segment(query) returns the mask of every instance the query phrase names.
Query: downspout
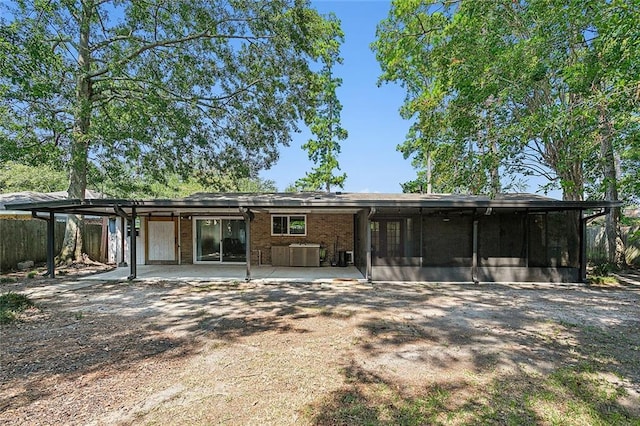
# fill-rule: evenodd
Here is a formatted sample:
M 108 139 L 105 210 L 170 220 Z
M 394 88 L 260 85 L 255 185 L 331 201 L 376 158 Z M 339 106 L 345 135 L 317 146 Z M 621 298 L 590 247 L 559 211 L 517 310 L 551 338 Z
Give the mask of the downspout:
M 137 264 L 136 256 L 137 258 L 136 247 L 136 241 L 137 237 L 135 224 L 137 215 L 135 207 L 132 207 L 131 213 L 130 240 L 130 274 L 127 280 L 134 280 L 137 276 Z
M 587 265 L 586 252 L 586 242 L 587 238 L 586 234 L 587 226 L 587 222 L 591 220 L 605 215 L 609 213 L 610 208 L 605 208 L 600 212 L 580 219 L 580 251 L 579 255 L 580 271 L 580 278 L 583 283 L 587 283 L 587 273 L 586 269 Z M 582 216 L 582 209 L 579 214 Z
M 245 221 L 245 246 L 246 268 L 246 274 L 245 281 L 248 282 L 251 280 L 251 221 L 253 217 L 253 213 L 248 209 L 244 207 L 240 207 L 239 209 Z
M 371 245 L 372 241 L 371 234 L 371 221 L 372 217 L 376 214 L 376 207 L 371 207 L 367 217 L 366 247 L 367 252 L 366 253 L 366 259 L 367 263 L 366 268 L 366 278 L 368 282 L 372 282 L 372 256 Z

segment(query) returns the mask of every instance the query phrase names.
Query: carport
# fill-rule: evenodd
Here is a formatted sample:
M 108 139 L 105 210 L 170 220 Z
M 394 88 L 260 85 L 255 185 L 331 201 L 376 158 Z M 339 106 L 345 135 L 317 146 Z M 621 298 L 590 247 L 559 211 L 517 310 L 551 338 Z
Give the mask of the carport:
M 109 224 L 118 226 L 119 251 L 116 262 L 122 267 L 112 273 L 114 279 L 133 279 L 150 274 L 160 277 L 174 277 L 190 276 L 201 279 L 218 278 L 236 280 L 269 277 L 291 280 L 342 279 L 361 279 L 363 268 L 355 264 L 353 256 L 354 250 L 353 221 L 356 214 L 365 212 L 365 206 L 339 202 L 342 194 L 310 193 L 253 194 L 241 193 L 200 193 L 178 199 L 133 200 L 121 199 L 70 199 L 11 205 L 14 209 L 31 211 L 33 217 L 48 221 L 48 275 L 55 277 L 53 217 L 58 214 L 92 215 L 109 218 Z M 229 238 L 219 239 L 220 254 L 197 253 L 201 229 L 209 222 L 219 222 L 238 232 Z M 293 226 L 294 220 L 302 217 L 307 221 L 305 232 L 301 235 L 292 233 L 278 234 L 269 229 L 268 220 L 274 225 L 274 218 L 285 219 Z M 305 257 L 320 254 L 321 240 L 330 252 L 325 258 L 324 267 L 313 267 L 315 262 L 292 265 L 300 260 L 294 254 L 301 254 Z M 291 254 L 291 265 L 276 265 L 271 246 L 288 250 L 293 247 L 301 247 Z M 343 265 L 337 266 L 338 253 L 342 255 Z M 351 256 L 346 262 L 345 252 Z M 145 255 L 140 256 L 141 247 Z
M 555 282 L 577 282 L 586 280 L 585 238 L 587 222 L 622 204 L 618 201 L 561 201 L 533 194 L 499 194 L 494 197 L 451 194 L 381 194 L 304 192 L 300 193 L 199 193 L 185 198 L 165 200 L 77 199 L 10 205 L 13 210 L 25 210 L 49 222 L 48 253 L 49 275 L 54 277 L 53 226 L 55 214 L 78 214 L 110 217 L 110 223 L 120 222 L 122 248 L 128 235 L 129 254 L 118 259 L 123 266 L 128 259 L 129 279 L 135 279 L 141 273 L 152 272 L 146 267 L 162 264 L 166 275 L 173 270 L 183 276 L 199 270 L 200 262 L 218 270 L 217 275 L 230 274 L 227 278 L 235 280 L 280 275 L 302 280 L 317 266 L 322 275 L 332 276 L 337 263 L 350 265 L 369 281 L 505 282 L 522 281 Z M 144 257 L 137 256 L 137 250 L 144 251 Z M 260 269 L 267 264 L 272 269 Z

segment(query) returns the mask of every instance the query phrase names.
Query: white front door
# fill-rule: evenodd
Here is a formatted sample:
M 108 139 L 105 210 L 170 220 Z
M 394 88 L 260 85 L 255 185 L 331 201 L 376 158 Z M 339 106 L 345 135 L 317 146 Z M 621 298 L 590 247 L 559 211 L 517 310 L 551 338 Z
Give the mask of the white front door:
M 172 263 L 177 261 L 176 252 L 176 225 L 174 219 L 156 218 L 149 218 L 147 225 L 148 244 L 147 247 L 147 262 L 152 263 Z

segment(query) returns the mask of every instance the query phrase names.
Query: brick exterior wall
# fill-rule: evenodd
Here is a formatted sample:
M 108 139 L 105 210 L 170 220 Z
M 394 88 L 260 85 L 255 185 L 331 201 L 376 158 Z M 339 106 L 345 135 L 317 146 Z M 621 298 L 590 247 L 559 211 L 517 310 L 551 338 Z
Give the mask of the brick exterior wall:
M 193 264 L 193 222 L 191 218 L 188 219 L 183 217 L 180 223 L 180 238 L 181 264 Z
M 258 250 L 261 250 L 261 264 L 271 264 L 271 246 L 285 246 L 296 243 L 316 243 L 327 249 L 327 260 L 331 260 L 338 255 L 333 252 L 337 236 L 338 242 L 337 251 L 354 251 L 354 214 L 306 214 L 306 236 L 271 236 L 271 214 L 256 213 L 254 219 L 251 223 L 251 261 L 253 265 L 258 265 Z
M 307 236 L 271 236 L 271 214 L 256 213 L 254 219 L 251 223 L 251 261 L 253 265 L 258 265 L 258 250 L 261 250 L 261 264 L 271 264 L 271 246 L 287 246 L 294 243 L 316 243 L 327 249 L 327 261 L 334 259 L 334 247 L 337 236 L 338 242 L 337 251 L 354 251 L 354 214 L 306 214 Z M 181 264 L 193 264 L 193 219 L 182 218 L 180 225 Z

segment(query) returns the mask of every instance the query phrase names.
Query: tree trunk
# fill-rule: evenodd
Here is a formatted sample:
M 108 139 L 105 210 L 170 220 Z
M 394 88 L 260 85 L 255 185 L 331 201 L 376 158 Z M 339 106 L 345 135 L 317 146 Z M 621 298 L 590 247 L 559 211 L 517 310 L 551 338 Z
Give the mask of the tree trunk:
M 557 172 L 558 176 L 560 177 L 563 193 L 563 200 L 568 201 L 582 201 L 584 197 L 584 178 L 582 160 L 578 160 L 567 164 L 565 169 Z
M 89 41 L 91 16 L 93 12 L 93 4 L 92 0 L 82 1 L 79 26 L 80 30 L 78 54 L 78 67 L 76 81 L 76 97 L 75 120 L 73 129 L 69 175 L 70 179 L 67 198 L 85 200 L 87 167 L 90 138 L 89 134 L 92 105 L 91 81 L 89 76 L 90 66 L 90 59 Z M 70 214 L 67 220 L 63 245 L 58 258 L 59 263 L 83 262 L 83 217 Z
M 491 163 L 490 176 L 491 188 L 492 196 L 499 194 L 502 190 L 500 177 L 499 170 L 499 159 L 498 161 L 499 150 L 497 145 L 495 141 L 490 141 L 492 165 Z
M 603 177 L 605 188 L 605 201 L 617 201 L 618 197 L 618 184 L 617 161 L 612 139 L 613 135 L 611 123 L 607 115 L 606 107 L 601 104 L 598 108 L 599 115 L 598 120 L 598 136 L 600 147 L 601 160 Z M 605 250 L 607 262 L 619 268 L 624 266 L 625 262 L 624 250 L 625 250 L 619 225 L 620 216 L 621 212 L 619 207 L 610 209 L 605 218 L 605 231 L 606 241 Z

